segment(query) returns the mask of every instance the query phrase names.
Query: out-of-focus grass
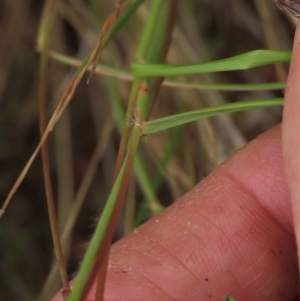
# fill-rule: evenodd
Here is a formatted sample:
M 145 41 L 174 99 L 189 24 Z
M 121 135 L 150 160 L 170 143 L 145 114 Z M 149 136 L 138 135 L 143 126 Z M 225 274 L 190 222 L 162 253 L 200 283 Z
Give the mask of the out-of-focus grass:
M 95 74 L 88 86 L 84 81 L 80 85 L 69 108 L 62 117 L 49 140 L 53 181 L 61 230 L 69 217 L 74 196 L 77 192 L 88 166 L 99 135 L 105 147 L 72 236 L 66 243 L 72 245 L 68 260 L 68 271 L 72 275 L 85 250 L 86 239 L 93 231 L 93 221 L 101 211 L 111 187 L 119 137 L 116 120 L 110 127 L 108 116 L 111 112 L 111 93 L 104 78 Z M 38 111 L 37 101 L 39 56 L 35 51 L 35 40 L 44 1 L 3 0 L 0 4 L 0 75 L 0 196 L 4 199 L 12 184 L 39 141 Z M 180 10 L 168 60 L 172 64 L 194 64 L 224 58 L 257 49 L 291 49 L 294 24 L 292 20 L 279 12 L 272 1 L 219 0 L 209 1 L 188 0 L 180 2 Z M 158 186 L 158 198 L 166 207 L 194 185 L 243 144 L 281 120 L 281 108 L 263 110 L 247 111 L 200 121 L 184 126 L 173 139 L 179 141 L 170 147 L 172 132 L 165 132 L 148 137 L 141 147 L 141 154 L 150 176 L 160 174 L 163 180 Z M 43 286 L 53 258 L 52 243 L 50 238 L 40 158 L 34 164 L 14 198 L 7 212 L 0 221 L 0 300 L 36 300 Z M 50 49 L 81 59 L 87 55 L 94 46 L 99 28 L 99 18 L 103 19 L 115 9 L 113 1 L 58 1 L 57 12 L 51 37 Z M 193 110 L 206 106 L 251 99 L 282 97 L 282 91 L 220 92 L 173 87 L 163 87 L 153 113 L 153 118 L 163 117 L 184 110 Z M 120 70 L 129 70 L 139 38 L 141 26 L 147 18 L 148 5 L 144 5 L 103 53 L 101 62 Z M 254 83 L 286 81 L 287 65 L 279 65 L 250 70 L 220 74 L 186 76 L 177 79 L 185 82 Z M 53 59 L 50 65 L 48 111 L 49 118 L 55 105 L 76 69 Z M 132 186 L 130 197 L 135 200 L 128 203 L 114 239 L 117 239 L 128 232 L 134 219 L 133 214 L 139 212 L 139 222 L 151 217 L 151 211 L 144 204 L 140 187 L 137 181 Z M 131 84 L 126 81 L 114 80 L 114 87 L 126 107 Z M 58 282 L 44 290 L 43 298 L 49 298 L 61 283 Z

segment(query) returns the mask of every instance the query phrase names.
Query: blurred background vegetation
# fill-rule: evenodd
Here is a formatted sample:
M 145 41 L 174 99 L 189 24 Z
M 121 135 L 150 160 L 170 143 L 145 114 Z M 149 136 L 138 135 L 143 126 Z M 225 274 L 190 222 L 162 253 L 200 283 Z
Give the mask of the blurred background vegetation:
M 125 109 L 130 90 L 130 76 L 121 72 L 129 70 L 151 1 L 146 1 L 134 17 L 109 45 L 104 52 L 100 63 L 114 68 L 112 77 L 96 74 L 87 86 L 88 74 L 80 84 L 70 105 L 50 136 L 49 145 L 54 192 L 58 210 L 59 224 L 61 231 L 70 217 L 72 205 L 99 139 L 94 175 L 87 193 L 73 232 L 66 242 L 69 275 L 74 275 L 85 250 L 86 244 L 110 191 L 120 136 L 115 113 L 111 108 L 111 98 L 116 97 L 121 100 Z M 0 0 L 0 197 L 4 199 L 39 141 L 38 107 L 39 63 L 40 56 L 36 49 L 36 37 L 44 4 L 44 0 Z M 272 0 L 191 0 L 180 1 L 177 23 L 168 57 L 168 64 L 191 64 L 215 60 L 258 49 L 291 49 L 295 23 L 295 19 L 279 11 Z M 162 179 L 157 191 L 157 198 L 163 206 L 168 206 L 197 183 L 224 160 L 247 142 L 281 120 L 281 108 L 267 109 L 243 112 L 229 116 L 224 115 L 200 121 L 143 139 L 141 151 L 150 178 L 159 173 Z M 60 285 L 59 277 L 52 283 L 45 284 L 54 256 L 50 233 L 40 157 L 34 163 L 0 222 L 0 300 L 49 300 Z M 59 0 L 55 8 L 56 14 L 51 33 L 48 87 L 48 117 L 50 117 L 58 101 L 76 69 L 67 58 L 83 59 L 95 45 L 98 34 L 105 19 L 114 9 L 114 1 L 88 0 Z M 282 91 L 228 92 L 181 88 L 174 86 L 162 88 L 151 118 L 166 116 L 177 112 L 230 102 L 262 98 L 282 97 Z M 187 82 L 254 83 L 286 81 L 288 65 L 277 65 L 239 72 L 231 72 L 209 75 L 196 75 L 176 78 Z M 115 237 L 116 240 L 131 231 L 133 226 L 145 221 L 152 216 L 136 179 L 133 175 L 126 206 Z

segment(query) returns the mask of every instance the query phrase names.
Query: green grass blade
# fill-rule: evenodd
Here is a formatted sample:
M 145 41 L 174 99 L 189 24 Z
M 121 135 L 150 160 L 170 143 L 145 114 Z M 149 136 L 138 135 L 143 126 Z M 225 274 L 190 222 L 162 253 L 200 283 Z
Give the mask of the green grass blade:
M 161 9 L 162 5 L 161 1 L 153 1 L 153 2 L 151 6 L 147 21 L 144 28 L 143 33 L 141 36 L 140 41 L 136 54 L 136 60 L 140 60 L 144 62 L 146 57 L 146 55 L 151 44 L 153 37 L 153 35 L 157 18 Z
M 112 215 L 114 210 L 115 205 L 118 195 L 121 183 L 122 182 L 126 164 L 127 162 L 127 157 L 126 157 L 113 187 L 102 215 L 100 220 L 98 223 L 87 251 L 83 261 L 77 277 L 76 284 L 71 294 L 68 299 L 68 301 L 80 301 L 81 296 L 85 287 L 86 281 L 94 263 L 100 247 L 104 237 Z
M 143 130 L 142 134 L 146 135 L 169 129 L 176 126 L 185 124 L 190 122 L 209 117 L 215 116 L 220 114 L 236 112 L 253 109 L 258 109 L 276 106 L 283 106 L 283 98 L 276 98 L 274 99 L 266 99 L 246 101 L 235 103 L 226 104 L 218 106 L 202 108 L 202 109 L 182 113 L 143 123 Z
M 205 90 L 226 91 L 252 91 L 275 90 L 281 90 L 285 88 L 287 83 L 283 82 L 263 83 L 240 84 L 232 84 L 210 83 L 202 83 L 184 82 L 178 81 L 166 80 L 164 83 L 165 86 L 186 88 L 193 89 Z
M 165 80 L 163 85 L 171 87 L 195 89 L 203 90 L 242 91 L 274 90 L 280 90 L 285 88 L 286 82 L 257 83 L 245 84 L 239 84 L 205 83 L 200 83 L 186 82 L 171 80 Z M 107 65 L 103 64 L 97 64 L 96 68 L 95 73 L 109 77 L 129 81 L 133 81 L 133 75 L 126 71 L 111 67 Z M 49 56 L 56 61 L 65 64 L 72 66 L 79 66 L 81 63 L 81 61 L 73 57 L 68 56 L 63 54 L 52 51 L 50 51 Z
M 291 57 L 291 51 L 271 50 L 257 50 L 224 59 L 206 63 L 189 65 L 173 65 L 151 64 L 143 64 L 136 62 L 132 63 L 131 66 L 132 71 L 135 76 L 145 77 L 150 76 L 175 76 L 192 74 L 218 72 L 229 71 L 244 70 L 258 67 L 271 64 L 278 63 L 289 62 Z

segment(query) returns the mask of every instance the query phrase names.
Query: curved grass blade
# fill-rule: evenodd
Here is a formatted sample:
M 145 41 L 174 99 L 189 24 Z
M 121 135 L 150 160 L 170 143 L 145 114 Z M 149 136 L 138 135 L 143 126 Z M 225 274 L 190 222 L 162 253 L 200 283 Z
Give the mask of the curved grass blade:
M 193 89 L 204 90 L 227 91 L 251 91 L 274 90 L 281 90 L 285 88 L 287 83 L 283 82 L 261 83 L 240 84 L 236 84 L 232 83 L 232 84 L 211 83 L 185 82 L 169 80 L 165 80 L 163 84 L 164 86 L 177 87 Z
M 176 126 L 182 125 L 190 122 L 209 117 L 215 116 L 221 114 L 228 113 L 237 112 L 245 110 L 266 108 L 276 106 L 283 106 L 283 98 L 276 98 L 274 99 L 266 99 L 246 101 L 221 105 L 220 106 L 208 107 L 197 110 L 195 110 L 174 115 L 151 121 L 145 122 L 142 125 L 143 128 L 142 135 L 147 135 L 159 132 L 160 131 L 166 130 Z
M 271 50 L 256 50 L 247 53 L 224 59 L 206 63 L 189 65 L 173 65 L 151 64 L 143 64 L 135 62 L 131 64 L 131 68 L 134 75 L 139 77 L 160 76 L 172 76 L 187 75 L 201 73 L 207 73 L 229 71 L 245 70 L 271 64 L 278 63 L 289 62 L 291 57 L 291 51 Z

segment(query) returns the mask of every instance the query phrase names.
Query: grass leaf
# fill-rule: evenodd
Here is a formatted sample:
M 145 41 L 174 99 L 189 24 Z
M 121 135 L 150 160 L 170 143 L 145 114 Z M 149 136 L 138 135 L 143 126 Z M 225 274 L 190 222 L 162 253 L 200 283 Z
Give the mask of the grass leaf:
M 258 109 L 276 106 L 283 106 L 283 98 L 276 98 L 274 99 L 267 99 L 246 101 L 235 103 L 231 103 L 212 107 L 208 107 L 197 110 L 182 113 L 143 123 L 143 129 L 142 134 L 147 135 L 172 128 L 172 127 L 182 125 L 190 122 L 209 117 L 215 116 L 220 114 L 236 112 L 253 109 Z
M 192 74 L 231 71 L 244 70 L 282 62 L 289 62 L 291 57 L 291 51 L 271 50 L 256 50 L 247 53 L 224 59 L 206 63 L 189 65 L 177 65 L 143 64 L 136 62 L 132 63 L 131 66 L 132 71 L 135 76 L 140 76 L 144 77 L 149 76 L 175 76 Z

